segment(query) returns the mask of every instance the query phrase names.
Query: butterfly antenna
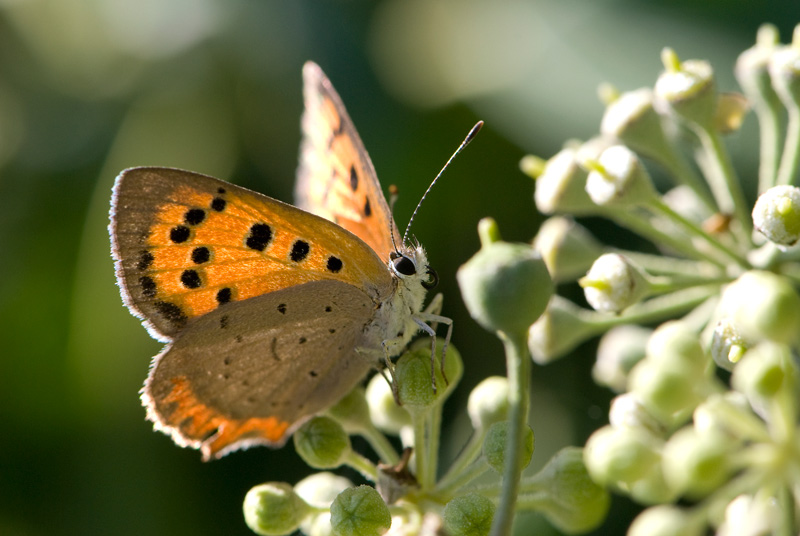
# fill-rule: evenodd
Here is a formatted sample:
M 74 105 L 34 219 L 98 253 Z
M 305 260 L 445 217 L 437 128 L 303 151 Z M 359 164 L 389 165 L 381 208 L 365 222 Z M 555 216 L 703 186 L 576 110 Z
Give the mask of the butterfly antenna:
M 399 190 L 395 184 L 391 184 L 389 187 L 389 195 L 390 193 L 389 203 L 390 213 L 392 216 L 390 223 L 390 236 L 392 244 L 394 251 L 399 253 L 395 240 L 394 231 L 395 226 L 394 223 L 394 207 L 399 195 Z
M 444 171 L 450 164 L 455 157 L 468 145 L 480 130 L 484 124 L 483 121 L 478 121 L 473 127 L 457 149 L 447 161 L 443 167 L 431 183 L 423 195 L 411 216 L 403 236 L 403 244 L 406 243 L 409 231 L 415 217 L 419 209 L 426 197 L 438 180 Z

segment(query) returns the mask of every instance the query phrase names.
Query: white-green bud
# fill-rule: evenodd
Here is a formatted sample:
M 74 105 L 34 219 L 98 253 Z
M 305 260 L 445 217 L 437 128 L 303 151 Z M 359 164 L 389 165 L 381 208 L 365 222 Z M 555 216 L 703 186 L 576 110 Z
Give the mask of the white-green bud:
M 327 413 L 330 417 L 339 422 L 348 434 L 353 434 L 360 433 L 370 427 L 370 417 L 369 408 L 365 396 L 365 389 L 359 386 L 355 388 L 332 407 L 328 409 Z
M 690 512 L 673 505 L 658 505 L 645 510 L 634 519 L 627 532 L 627 536 L 702 536 L 705 532 L 705 525 L 702 519 L 692 515 Z
M 649 156 L 661 162 L 670 162 L 674 157 L 674 153 L 664 131 L 661 117 L 655 110 L 653 105 L 654 99 L 652 90 L 648 88 L 642 88 L 623 93 L 607 106 L 601 123 L 600 130 L 602 134 L 616 139 L 638 153 Z
M 620 145 L 614 145 L 602 152 L 598 160 L 594 161 L 589 160 L 581 163 L 591 170 L 586 178 L 586 191 L 594 203 L 601 206 L 611 206 L 620 208 L 637 206 L 648 203 L 654 200 L 657 194 L 649 175 L 638 157 L 627 147 Z
M 708 62 L 697 60 L 680 61 L 672 49 L 666 48 L 662 51 L 662 61 L 666 70 L 660 75 L 655 85 L 654 92 L 656 98 L 655 103 L 660 112 L 667 113 L 689 124 L 696 124 L 705 129 L 711 129 L 714 124 L 714 120 L 717 104 L 717 97 L 712 68 Z
M 342 491 L 353 486 L 352 482 L 345 478 L 328 472 L 311 473 L 312 474 L 298 482 L 294 487 L 294 492 L 308 504 L 314 507 L 328 509 L 333 501 Z M 327 536 L 332 534 L 329 509 L 308 516 L 301 522 L 300 527 L 301 533 L 311 536 Z
M 771 85 L 768 69 L 770 59 L 778 44 L 779 40 L 778 32 L 775 26 L 770 24 L 764 24 L 759 28 L 755 45 L 741 53 L 736 62 L 735 73 L 737 80 L 749 99 L 768 102 L 778 99 Z
M 627 427 L 632 428 L 638 428 L 646 430 L 655 436 L 659 437 L 664 434 L 664 427 L 632 393 L 626 393 L 616 397 L 612 400 L 609 412 L 609 422 L 612 427 L 617 428 Z
M 769 189 L 759 196 L 752 211 L 752 215 L 754 227 L 769 240 L 782 249 L 795 245 L 800 237 L 800 188 L 787 185 L 779 185 Z
M 616 428 L 605 426 L 595 431 L 588 439 L 584 451 L 584 460 L 590 475 L 595 481 L 604 486 L 626 486 L 645 476 L 660 460 L 659 452 L 662 442 L 648 431 L 640 428 L 630 428 L 626 427 Z
M 536 180 L 534 199 L 537 209 L 543 214 L 552 214 L 558 212 L 566 212 L 577 215 L 594 213 L 598 210 L 585 191 L 585 186 L 587 173 L 578 164 L 576 157 L 576 150 L 571 148 L 565 148 L 547 161 L 543 172 Z
M 319 469 L 329 469 L 338 467 L 344 462 L 351 451 L 350 439 L 340 424 L 329 417 L 317 416 L 308 420 L 294 433 L 293 438 L 295 449 L 300 456 L 309 466 Z
M 378 429 L 386 433 L 398 435 L 404 427 L 411 425 L 411 417 L 407 410 L 397 404 L 391 386 L 381 374 L 375 374 L 367 384 L 366 395 L 371 420 Z
M 618 313 L 636 303 L 648 294 L 650 287 L 648 282 L 643 273 L 624 256 L 614 253 L 608 253 L 597 258 L 586 275 L 578 281 L 583 290 L 587 301 L 596 311 Z
M 490 466 L 499 474 L 503 474 L 505 463 L 505 458 L 506 448 L 508 444 L 508 421 L 502 421 L 494 424 L 489 428 L 483 444 L 483 453 Z M 530 426 L 525 425 L 523 433 L 524 437 L 522 446 L 523 450 L 520 470 L 524 469 L 530 462 L 534 449 L 534 434 Z
M 693 427 L 687 426 L 674 433 L 664 446 L 662 461 L 666 482 L 676 493 L 693 498 L 703 497 L 723 484 L 731 474 L 730 454 L 732 442 L 727 435 L 711 433 L 700 434 Z
M 800 322 L 800 297 L 786 278 L 770 272 L 753 270 L 743 274 L 723 291 L 719 307 L 721 317 L 729 317 L 739 329 L 743 337 L 749 341 L 758 341 L 766 339 L 782 343 L 791 344 L 798 339 Z
M 646 358 L 638 363 L 632 370 L 629 379 L 629 391 L 637 397 L 653 416 L 663 423 L 668 426 L 688 417 L 696 406 L 702 399 L 702 387 L 707 380 L 688 369 L 680 370 L 670 367 L 665 367 L 653 360 Z
M 386 533 L 392 525 L 391 515 L 388 507 L 375 489 L 369 486 L 364 485 L 346 489 L 338 495 L 331 505 L 331 524 L 333 528 L 333 533 L 337 536 L 379 536 Z
M 536 475 L 524 480 L 525 495 L 520 497 L 520 508 L 533 510 L 541 513 L 556 527 L 563 532 L 569 534 L 585 533 L 596 528 L 605 520 L 610 504 L 610 495 L 607 490 L 595 483 L 590 477 L 583 459 L 583 450 L 575 447 L 566 447 L 556 453 Z
M 457 385 L 463 373 L 463 363 L 460 355 L 453 345 L 448 346 L 445 358 L 445 374 L 447 378 L 447 383 L 441 372 L 441 351 L 444 340 L 436 340 L 436 348 L 432 355 L 432 350 L 429 339 L 422 339 L 415 342 L 397 361 L 394 375 L 398 385 L 398 393 L 401 403 L 410 411 L 429 408 L 433 404 L 442 403 Z M 434 393 L 434 380 L 437 388 Z
M 710 349 L 711 356 L 716 364 L 720 367 L 726 370 L 731 371 L 750 346 L 744 339 L 739 330 L 731 318 L 723 318 L 717 323 L 712 334 Z
M 287 535 L 295 531 L 306 516 L 311 513 L 311 508 L 297 495 L 289 484 L 280 482 L 270 482 L 253 487 L 248 492 L 244 500 L 243 509 L 245 520 L 249 528 L 257 534 L 265 536 L 278 536 Z
M 783 390 L 791 389 L 795 381 L 796 370 L 792 362 L 792 358 L 788 348 L 784 345 L 770 342 L 762 342 L 747 352 L 735 368 L 731 380 L 732 386 L 738 391 L 746 395 L 754 406 L 759 405 L 759 401 L 771 399 Z
M 557 282 L 572 281 L 586 272 L 596 258 L 602 254 L 603 246 L 591 234 L 587 229 L 570 218 L 557 216 L 548 219 L 542 224 L 533 242 L 533 246 L 541 255 L 553 280 Z
M 759 494 L 755 496 L 749 495 L 740 495 L 730 502 L 725 509 L 725 518 L 715 536 L 767 535 L 780 533 L 781 519 L 786 513 L 782 511 L 780 504 L 772 497 L 765 494 Z
M 603 331 L 603 326 L 598 322 L 593 322 L 590 317 L 593 311 L 583 309 L 566 299 L 558 295 L 554 295 L 545 311 L 540 317 L 530 328 L 528 332 L 528 348 L 535 363 L 546 364 L 559 358 L 589 338 Z
M 472 493 L 452 499 L 445 506 L 442 515 L 447 534 L 451 536 L 488 536 L 496 507 L 492 501 L 484 496 L 477 493 Z
M 650 329 L 633 324 L 629 325 L 616 326 L 605 333 L 599 341 L 596 360 L 591 373 L 596 383 L 606 386 L 617 392 L 625 391 L 630 370 L 644 357 L 646 343 L 652 333 Z
M 702 348 L 699 341 L 699 335 L 684 322 L 680 321 L 669 321 L 659 326 L 652 334 L 647 344 L 646 351 L 647 358 L 657 363 L 659 367 L 668 368 L 681 372 L 692 374 L 702 375 L 709 370 L 710 358 Z
M 631 498 L 638 503 L 645 505 L 651 505 L 669 503 L 675 501 L 678 496 L 666 483 L 661 464 L 655 464 L 640 478 L 628 484 L 626 489 Z
M 791 45 L 777 47 L 770 59 L 769 70 L 772 85 L 781 100 L 788 106 L 796 106 L 800 100 L 800 37 L 800 32 L 796 28 Z
M 493 423 L 508 420 L 509 403 L 508 399 L 509 391 L 508 379 L 503 376 L 491 376 L 480 382 L 472 391 L 469 396 L 467 410 L 474 430 L 487 430 Z

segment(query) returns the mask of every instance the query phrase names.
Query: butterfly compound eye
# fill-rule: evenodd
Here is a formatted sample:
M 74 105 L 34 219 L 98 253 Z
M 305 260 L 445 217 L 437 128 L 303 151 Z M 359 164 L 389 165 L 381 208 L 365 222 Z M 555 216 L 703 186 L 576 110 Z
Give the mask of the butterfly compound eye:
M 426 273 L 429 277 L 429 281 L 424 281 L 420 284 L 427 290 L 430 290 L 438 286 L 439 280 L 438 274 L 434 269 L 429 267 L 426 271 Z
M 416 266 L 414 262 L 409 258 L 405 256 L 400 256 L 392 260 L 394 267 L 395 271 L 400 274 L 406 276 L 414 275 L 416 272 Z

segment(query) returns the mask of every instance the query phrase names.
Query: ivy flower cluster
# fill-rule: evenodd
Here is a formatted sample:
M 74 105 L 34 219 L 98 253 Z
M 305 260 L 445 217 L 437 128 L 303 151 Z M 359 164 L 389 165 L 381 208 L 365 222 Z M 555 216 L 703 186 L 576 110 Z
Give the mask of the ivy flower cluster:
M 672 49 L 662 51 L 663 71 L 652 87 L 622 93 L 604 86 L 600 93 L 607 105 L 598 137 L 583 143 L 571 143 L 547 161 L 529 155 L 521 161 L 522 170 L 536 179 L 535 203 L 540 212 L 549 215 L 534 242 L 555 282 L 578 281 L 589 308 L 554 294 L 545 312 L 528 330 L 527 345 L 535 363 L 544 364 L 564 356 L 586 340 L 602 334 L 592 377 L 617 393 L 609 412 L 609 424 L 593 432 L 582 453 L 591 478 L 606 489 L 626 495 L 646 507 L 630 526 L 628 535 L 734 535 L 797 534 L 800 530 L 800 384 L 797 371 L 800 336 L 800 187 L 800 24 L 790 44 L 780 44 L 777 30 L 771 24 L 760 27 L 755 45 L 740 55 L 734 69 L 742 94 L 719 92 L 710 63 L 698 60 L 681 61 Z M 722 137 L 739 129 L 751 111 L 760 130 L 760 162 L 757 180 L 741 182 Z M 653 243 L 656 253 L 625 250 L 600 242 L 574 217 L 601 216 Z M 670 184 L 650 179 L 656 172 Z

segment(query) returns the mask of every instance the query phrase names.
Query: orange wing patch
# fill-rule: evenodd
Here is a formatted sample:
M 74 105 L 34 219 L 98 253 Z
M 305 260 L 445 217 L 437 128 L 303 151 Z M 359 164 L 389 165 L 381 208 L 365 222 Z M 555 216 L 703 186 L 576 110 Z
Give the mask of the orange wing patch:
M 369 157 L 339 97 L 328 80 L 316 64 L 307 63 L 304 68 L 305 111 L 302 122 L 304 135 L 301 151 L 301 161 L 295 193 L 298 206 L 336 223 L 355 234 L 371 246 L 381 259 L 387 261 L 393 248 L 390 231 L 399 239 L 398 232 Z
M 274 445 L 283 444 L 290 424 L 276 417 L 239 419 L 229 418 L 202 403 L 193 392 L 189 381 L 184 375 L 173 379 L 173 387 L 163 400 L 155 402 L 165 422 L 158 422 L 162 426 L 169 427 L 179 434 L 180 443 L 199 445 L 204 461 L 219 458 L 226 447 L 243 440 L 251 440 Z

